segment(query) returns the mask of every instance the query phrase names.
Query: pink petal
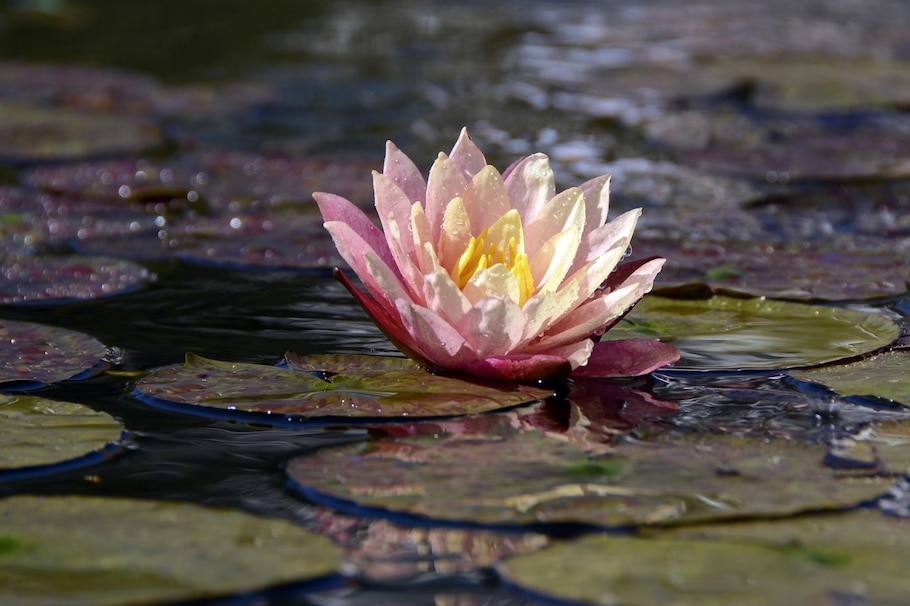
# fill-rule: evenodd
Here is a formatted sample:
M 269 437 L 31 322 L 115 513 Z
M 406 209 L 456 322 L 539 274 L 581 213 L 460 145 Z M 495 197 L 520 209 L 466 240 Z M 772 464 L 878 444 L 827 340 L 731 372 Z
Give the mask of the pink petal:
M 451 159 L 441 152 L 430 170 L 426 194 L 425 210 L 432 229 L 433 241 L 438 243 L 444 216 L 449 205 L 452 200 L 462 197 L 468 187 L 469 181 Z
M 664 259 L 654 259 L 647 263 L 643 264 L 624 281 L 614 289 L 601 291 L 596 297 L 585 302 L 571 313 L 549 327 L 540 341 L 530 351 L 546 351 L 550 348 L 574 342 L 611 327 L 621 318 L 652 288 L 653 282 L 663 263 Z
M 506 381 L 532 381 L 540 379 L 558 379 L 567 377 L 571 371 L 571 366 L 568 360 L 558 356 L 539 354 L 537 355 L 521 355 L 494 357 L 490 357 L 470 364 L 461 369 L 465 372 L 483 378 Z
M 374 296 L 390 303 L 391 298 L 406 293 L 406 287 L 394 264 L 390 266 L 383 261 L 381 256 L 369 247 L 360 234 L 354 231 L 350 225 L 334 221 L 325 223 L 325 227 L 333 239 L 341 255 L 361 280 L 369 291 Z M 380 274 L 385 278 L 381 283 L 377 278 Z M 371 264 L 370 259 L 374 260 Z
M 330 193 L 316 192 L 312 194 L 316 201 L 325 222 L 337 221 L 348 225 L 352 231 L 358 234 L 362 240 L 364 245 L 377 254 L 382 261 L 390 267 L 396 267 L 384 234 L 369 218 L 364 212 L 348 200 L 342 197 Z M 339 246 L 340 252 L 344 254 L 343 248 Z M 363 251 L 357 250 L 354 254 L 359 254 Z
M 515 349 L 523 334 L 525 319 L 521 308 L 514 302 L 508 299 L 497 297 L 489 297 L 481 300 L 462 315 L 454 326 L 465 338 L 479 357 L 498 356 L 507 354 Z
M 386 154 L 382 173 L 386 176 L 402 190 L 411 202 L 425 202 L 427 185 L 423 176 L 412 160 L 389 140 L 386 145 Z
M 555 178 L 546 155 L 538 153 L 522 159 L 510 168 L 504 182 L 513 208 L 517 209 L 521 215 L 524 224 L 528 225 L 536 219 L 548 201 L 555 196 Z
M 641 214 L 641 208 L 628 211 L 615 218 L 611 221 L 589 233 L 582 238 L 576 258 L 570 273 L 571 276 L 585 265 L 594 261 L 622 242 L 624 251 L 628 246 L 637 222 Z
M 466 179 L 471 179 L 484 168 L 487 164 L 486 160 L 481 150 L 474 144 L 469 135 L 466 128 L 462 128 L 458 138 L 449 156 L 454 163 L 459 169 Z
M 419 344 L 422 351 L 426 353 L 426 357 L 435 367 L 444 368 L 461 368 L 476 358 L 468 343 L 458 331 L 438 315 L 429 309 L 406 300 L 397 300 L 397 309 L 403 325 L 414 341 Z
M 475 235 L 492 225 L 510 210 L 510 199 L 499 173 L 493 166 L 485 166 L 474 176 L 464 193 L 463 202 Z
M 594 349 L 586 365 L 576 368 L 572 373 L 572 377 L 611 378 L 637 376 L 649 373 L 666 365 L 678 361 L 680 354 L 673 345 L 650 339 L 630 339 L 624 340 L 603 341 L 595 344 Z
M 340 268 L 334 268 L 334 275 L 355 298 L 367 314 L 391 343 L 411 359 L 425 367 L 430 365 L 428 358 L 422 351 L 420 346 L 405 329 L 398 314 L 362 292 L 351 282 Z
M 409 258 L 413 258 L 413 241 L 410 237 L 411 202 L 407 195 L 388 177 L 380 173 L 373 171 L 373 180 L 375 203 L 381 224 L 393 255 L 395 255 L 395 248 L 390 240 L 395 232 L 400 236 L 407 234 L 408 238 L 400 237 L 403 252 L 407 254 Z M 396 261 L 400 264 L 401 260 L 396 257 Z

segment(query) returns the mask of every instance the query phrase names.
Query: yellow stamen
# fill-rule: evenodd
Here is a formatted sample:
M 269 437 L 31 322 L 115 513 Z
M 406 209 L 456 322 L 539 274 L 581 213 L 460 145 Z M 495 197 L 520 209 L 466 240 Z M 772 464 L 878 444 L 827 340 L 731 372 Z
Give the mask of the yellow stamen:
M 488 230 L 484 230 L 477 236 L 472 236 L 465 250 L 454 265 L 450 275 L 462 290 L 472 278 L 483 270 L 498 264 L 503 264 L 517 280 L 519 288 L 519 306 L 523 305 L 534 292 L 534 281 L 530 269 L 528 256 L 520 247 L 515 237 L 510 237 L 507 243 L 489 241 L 489 235 Z

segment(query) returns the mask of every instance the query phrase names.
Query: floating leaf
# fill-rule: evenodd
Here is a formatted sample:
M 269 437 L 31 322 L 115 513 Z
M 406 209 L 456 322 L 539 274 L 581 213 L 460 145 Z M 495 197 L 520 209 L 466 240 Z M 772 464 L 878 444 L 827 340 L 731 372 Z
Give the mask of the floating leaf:
M 804 246 L 792 244 L 777 246 L 753 243 L 760 240 L 756 237 L 746 242 L 709 242 L 696 245 L 654 240 L 636 240 L 635 253 L 641 256 L 659 255 L 669 259 L 655 282 L 654 293 L 672 296 L 680 292 L 695 290 L 739 296 L 762 296 L 792 300 L 850 300 L 900 295 L 907 290 L 906 266 L 910 260 L 906 252 L 882 239 L 859 238 L 853 235 L 834 235 L 825 244 Z
M 216 410 L 263 414 L 263 421 L 269 420 L 269 415 L 282 415 L 287 418 L 336 416 L 349 417 L 451 416 L 477 413 L 525 404 L 552 395 L 551 391 L 531 387 L 481 383 L 440 376 L 425 372 L 408 359 L 365 356 L 298 357 L 288 354 L 288 368 L 210 360 L 193 354 L 187 354 L 185 365 L 162 368 L 143 378 L 136 387 L 140 393 L 158 400 L 191 406 L 180 408 L 185 412 L 212 415 Z M 302 372 L 294 368 L 316 369 L 323 359 L 332 371 L 325 373 Z M 350 370 L 344 370 L 345 359 L 352 365 Z
M 0 342 L 3 346 L 0 350 L 0 390 L 5 384 L 22 382 L 44 384 L 54 383 L 72 378 L 99 364 L 107 352 L 107 348 L 93 337 L 71 330 L 27 322 L 0 319 Z
M 794 378 L 823 384 L 841 394 L 848 396 L 868 396 L 887 399 L 910 407 L 910 352 L 902 351 L 891 351 L 882 353 L 853 363 L 814 369 L 796 370 L 789 372 Z
M 297 490 L 312 501 L 328 500 L 335 507 L 368 507 L 440 520 L 494 524 L 581 523 L 611 526 L 715 520 L 753 516 L 779 517 L 804 511 L 848 507 L 883 493 L 887 483 L 876 480 L 838 480 L 822 465 L 827 450 L 822 446 L 785 441 L 770 442 L 726 436 L 694 436 L 652 443 L 622 443 L 603 456 L 591 456 L 579 446 L 563 440 L 555 440 L 537 431 L 518 431 L 510 423 L 504 422 L 484 432 L 394 438 L 324 450 L 291 460 L 286 469 Z
M 840 308 L 761 299 L 744 299 L 721 297 L 699 300 L 648 296 L 643 299 L 622 322 L 607 333 L 607 338 L 627 338 L 631 336 L 658 337 L 670 342 L 680 350 L 682 357 L 674 368 L 689 370 L 744 370 L 775 369 L 820 364 L 880 349 L 894 341 L 900 335 L 898 326 L 884 316 Z
M 161 141 L 160 133 L 142 117 L 136 116 L 83 111 L 56 107 L 46 108 L 30 105 L 21 105 L 0 101 L 0 161 L 16 161 L 55 160 L 78 157 L 87 157 L 109 154 L 141 151 L 158 145 Z
M 112 295 L 132 290 L 147 282 L 151 276 L 145 268 L 134 263 L 105 257 L 75 256 L 23 257 L 7 259 L 0 263 L 0 304 L 59 303 L 63 303 Z
M 713 525 L 656 534 L 647 538 L 595 535 L 553 544 L 543 550 L 510 558 L 497 568 L 508 581 L 542 595 L 592 604 L 634 604 L 642 606 L 673 604 L 725 605 L 806 604 L 840 603 L 899 604 L 910 594 L 910 582 L 903 567 L 910 555 L 910 522 L 886 518 L 875 512 L 859 511 L 843 515 L 805 517 L 793 520 Z
M 342 560 L 342 552 L 328 540 L 285 521 L 260 518 L 236 511 L 218 510 L 178 502 L 155 502 L 114 498 L 14 496 L 0 501 L 0 519 L 4 519 L 0 543 L 0 601 L 5 604 L 126 604 L 195 599 L 258 590 L 273 585 L 310 579 L 334 572 Z
M 102 449 L 120 438 L 123 426 L 106 414 L 75 403 L 50 400 L 31 396 L 0 396 L 0 479 L 8 469 L 39 466 L 71 460 Z

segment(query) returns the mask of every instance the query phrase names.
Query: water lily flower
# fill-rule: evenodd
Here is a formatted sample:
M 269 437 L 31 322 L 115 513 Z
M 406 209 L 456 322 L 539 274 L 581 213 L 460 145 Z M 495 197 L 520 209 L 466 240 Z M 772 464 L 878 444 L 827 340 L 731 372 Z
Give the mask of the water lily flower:
M 516 162 L 501 174 L 489 164 L 464 128 L 450 154 L 440 153 L 426 180 L 413 162 L 389 141 L 382 172 L 373 172 L 375 203 L 382 229 L 348 199 L 328 193 L 313 194 L 338 251 L 360 279 L 369 295 L 356 287 L 340 269 L 335 273 L 386 335 L 404 353 L 428 369 L 452 371 L 488 378 L 519 381 L 569 376 L 631 376 L 647 373 L 679 358 L 676 348 L 658 341 L 639 339 L 594 342 L 648 292 L 665 259 L 655 258 L 623 263 L 641 209 L 629 211 L 608 222 L 609 176 L 603 176 L 556 194 L 554 175 L 546 155 L 537 152 Z

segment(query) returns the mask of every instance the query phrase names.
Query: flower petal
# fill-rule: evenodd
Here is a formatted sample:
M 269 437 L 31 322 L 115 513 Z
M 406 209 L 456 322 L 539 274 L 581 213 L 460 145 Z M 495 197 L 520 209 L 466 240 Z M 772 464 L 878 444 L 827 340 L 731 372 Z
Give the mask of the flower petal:
M 425 204 L 425 210 L 432 229 L 433 241 L 439 241 L 444 216 L 447 212 L 449 204 L 456 198 L 462 198 L 470 181 L 462 173 L 461 169 L 444 153 L 440 153 L 431 168 L 429 173 Z
M 551 292 L 556 290 L 560 287 L 576 256 L 581 238 L 581 230 L 578 225 L 574 225 L 555 234 L 532 254 L 530 261 L 530 269 L 538 292 Z
M 364 310 L 390 342 L 410 358 L 422 366 L 429 366 L 429 359 L 417 342 L 405 328 L 398 313 L 394 309 L 383 305 L 379 301 L 368 296 L 357 288 L 348 278 L 340 268 L 335 268 L 334 275 L 355 298 Z
M 442 228 L 438 237 L 438 257 L 441 264 L 451 273 L 454 267 L 468 246 L 473 232 L 471 223 L 461 197 L 456 197 L 446 207 L 444 217 L 442 221 Z
M 602 175 L 586 182 L 579 186 L 584 195 L 586 207 L 586 214 L 585 233 L 589 233 L 606 223 L 609 207 L 609 195 L 610 191 L 611 175 Z
M 540 379 L 558 379 L 567 377 L 571 371 L 571 365 L 567 359 L 554 355 L 539 354 L 535 355 L 518 355 L 502 357 L 490 357 L 471 363 L 464 367 L 464 371 L 475 376 L 496 380 L 511 381 L 532 381 Z
M 642 266 L 614 290 L 604 291 L 581 305 L 571 313 L 549 327 L 541 339 L 528 348 L 529 351 L 545 351 L 589 337 L 604 330 L 626 314 L 652 287 L 653 281 L 663 264 L 664 259 L 656 259 Z
M 471 221 L 472 235 L 476 235 L 493 224 L 510 210 L 510 199 L 499 172 L 492 166 L 487 166 L 482 168 L 473 178 L 464 193 L 464 206 Z
M 391 297 L 400 296 L 406 296 L 407 288 L 401 276 L 397 271 L 393 263 L 390 267 L 379 253 L 374 251 L 349 224 L 335 221 L 325 223 L 325 227 L 333 239 L 341 255 L 373 296 L 391 303 Z M 381 276 L 382 280 L 377 279 Z
M 435 271 L 426 275 L 424 282 L 424 294 L 427 307 L 436 313 L 453 326 L 457 324 L 471 309 L 471 303 L 442 267 Z
M 582 191 L 578 188 L 571 188 L 562 192 L 547 202 L 535 220 L 525 226 L 525 239 L 528 250 L 536 250 L 556 234 L 567 229 L 572 226 L 581 226 L 585 224 L 586 211 L 585 202 Z
M 524 315 L 520 307 L 512 300 L 495 297 L 488 297 L 478 302 L 465 313 L 454 326 L 468 341 L 478 357 L 503 356 L 514 350 L 517 344 L 522 338 L 524 326 Z
M 411 202 L 425 202 L 427 184 L 422 174 L 410 158 L 391 142 L 387 140 L 386 151 L 382 173 L 400 188 Z
M 641 208 L 628 211 L 590 233 L 586 234 L 579 246 L 579 250 L 569 274 L 573 274 L 586 264 L 590 263 L 601 256 L 608 250 L 612 249 L 619 242 L 623 240 L 627 241 L 626 248 L 630 241 L 638 219 L 641 214 Z
M 438 315 L 427 308 L 405 300 L 401 299 L 396 301 L 398 311 L 403 325 L 408 333 L 415 342 L 420 344 L 420 349 L 426 353 L 427 360 L 435 367 L 456 369 L 464 367 L 476 358 L 468 343 L 458 331 Z
M 497 264 L 479 271 L 468 281 L 463 290 L 468 299 L 474 304 L 488 297 L 508 298 L 518 304 L 521 300 L 521 292 L 518 279 L 509 270 L 504 264 Z
M 533 222 L 547 203 L 555 196 L 555 178 L 547 156 L 541 153 L 537 153 L 522 159 L 510 168 L 504 181 L 512 207 L 518 210 L 522 217 L 523 223 L 527 225 Z
M 608 378 L 637 376 L 649 373 L 679 360 L 679 353 L 673 345 L 650 339 L 629 339 L 597 342 L 586 365 L 576 368 L 572 373 L 572 377 L 589 377 Z
M 358 235 L 363 244 L 353 249 L 351 254 L 361 254 L 364 246 L 373 251 L 390 267 L 396 267 L 384 234 L 369 218 L 363 211 L 348 200 L 338 195 L 321 192 L 312 193 L 325 222 L 338 222 L 348 225 L 352 231 Z M 336 240 L 336 246 L 342 256 L 355 244 L 347 242 L 341 246 Z
M 459 169 L 466 179 L 471 179 L 485 167 L 487 163 L 483 153 L 473 142 L 468 133 L 467 128 L 462 128 L 458 138 L 449 156 L 454 163 Z

